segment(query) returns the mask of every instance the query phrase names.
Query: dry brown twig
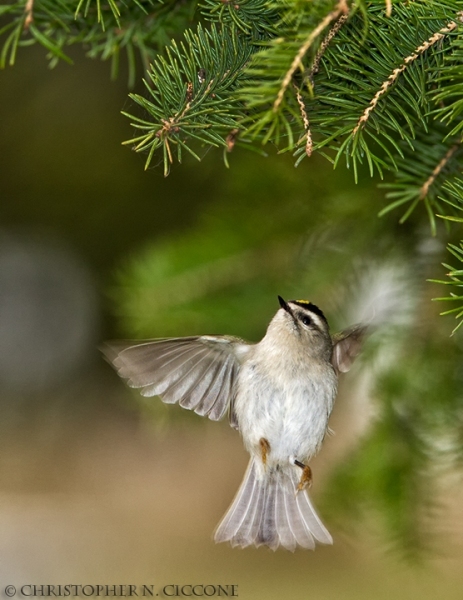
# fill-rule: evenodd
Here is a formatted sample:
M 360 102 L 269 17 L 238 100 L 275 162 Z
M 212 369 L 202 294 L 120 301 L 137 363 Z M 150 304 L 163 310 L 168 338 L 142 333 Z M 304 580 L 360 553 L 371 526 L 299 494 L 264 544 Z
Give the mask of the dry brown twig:
M 25 13 L 24 29 L 27 30 L 30 26 L 33 21 L 33 14 L 34 0 L 27 0 L 24 11 Z
M 231 130 L 229 134 L 227 135 L 226 140 L 226 146 L 227 152 L 232 152 L 232 151 L 234 147 L 240 131 L 238 128 L 234 128 L 236 129 Z
M 348 18 L 348 14 L 342 14 L 333 26 L 325 37 L 320 46 L 315 57 L 310 70 L 308 76 L 313 86 L 313 78 L 316 73 L 318 73 L 320 61 L 327 48 L 331 41 L 335 36 L 341 28 Z
M 391 16 L 392 12 L 392 0 L 385 0 L 386 8 L 386 16 L 389 17 Z
M 294 83 L 293 86 L 296 92 L 296 96 L 304 126 L 306 142 L 305 147 L 305 152 L 308 157 L 310 157 L 312 153 L 313 149 L 313 143 L 309 120 L 304 102 L 302 96 L 298 87 Z
M 427 196 L 430 188 L 434 182 L 437 177 L 441 172 L 451 158 L 459 147 L 460 145 L 460 141 L 451 147 L 446 153 L 445 155 L 432 172 L 430 176 L 426 181 L 421 188 L 420 193 L 419 199 L 422 200 Z

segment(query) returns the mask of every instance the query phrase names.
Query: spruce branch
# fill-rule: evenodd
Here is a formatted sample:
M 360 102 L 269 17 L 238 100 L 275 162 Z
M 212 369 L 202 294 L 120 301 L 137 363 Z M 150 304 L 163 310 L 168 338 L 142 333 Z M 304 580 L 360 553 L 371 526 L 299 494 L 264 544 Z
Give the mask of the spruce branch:
M 457 307 L 441 312 L 440 315 L 448 315 L 453 314 L 459 321 L 455 328 L 453 329 L 452 334 L 453 336 L 463 325 L 463 293 L 450 292 L 448 296 L 436 298 L 432 299 L 435 301 L 456 302 L 460 303 Z M 455 268 L 443 262 L 443 266 L 448 270 L 447 274 L 448 280 L 429 280 L 432 282 L 437 283 L 459 289 L 463 287 L 463 264 L 462 268 Z M 459 261 L 463 263 L 463 242 L 460 242 L 460 247 L 449 243 L 448 248 L 449 252 Z
M 317 75 L 314 97 L 306 100 L 315 142 L 313 151 L 321 151 L 337 165 L 344 155 L 348 166 L 352 165 L 357 180 L 359 165 L 367 162 L 371 176 L 376 169 L 381 177 L 384 170 L 397 170 L 397 161 L 403 154 L 403 142 L 411 148 L 418 131 L 426 127 L 433 100 L 428 91 L 435 85 L 436 73 L 453 50 L 453 44 L 461 19 L 461 11 L 455 11 L 456 2 L 429 3 L 419 2 L 395 5 L 393 14 L 390 18 L 384 14 L 383 5 L 372 3 L 368 13 L 368 33 L 363 44 L 359 43 L 365 33 L 362 14 L 353 15 L 337 33 L 323 55 Z M 303 148 L 298 148 L 295 153 L 298 165 L 306 153 Z M 325 152 L 329 149 L 334 151 L 334 156 Z
M 422 200 L 428 196 L 429 190 L 434 183 L 439 174 L 440 174 L 451 158 L 459 148 L 461 141 L 451 146 L 439 163 L 436 166 L 429 177 L 424 183 L 421 188 L 420 191 L 419 199 Z
M 132 145 L 135 151 L 148 151 L 145 169 L 151 164 L 155 150 L 162 147 L 164 158 L 164 175 L 168 174 L 174 159 L 172 148 L 176 146 L 178 162 L 182 161 L 182 150 L 201 160 L 193 148 L 196 144 L 230 148 L 236 143 L 236 134 L 232 143 L 229 133 L 238 129 L 240 121 L 244 116 L 244 107 L 234 93 L 244 66 L 249 59 L 251 50 L 238 34 L 236 28 L 218 30 L 214 25 L 207 31 L 200 24 L 196 32 L 187 31 L 181 43 L 173 42 L 166 50 L 166 58 L 158 56 L 152 64 L 149 74 L 149 83 L 144 81 L 151 100 L 132 93 L 131 98 L 148 113 L 148 120 L 123 112 L 127 116 L 133 119 L 132 125 L 144 133 L 124 143 Z
M 449 126 L 448 136 L 461 134 L 463 127 L 462 111 L 463 109 L 463 96 L 462 92 L 463 86 L 463 40 L 460 34 L 453 42 L 453 52 L 447 57 L 442 68 L 435 72 L 435 79 L 436 83 L 435 88 L 432 92 L 432 97 L 437 109 L 433 110 L 433 116 Z
M 389 170 L 395 172 L 395 182 L 386 184 L 388 205 L 380 214 L 399 208 L 406 209 L 399 222 L 405 222 L 420 206 L 428 217 L 434 234 L 437 230 L 436 217 L 461 223 L 462 194 L 460 188 L 463 122 L 463 0 L 417 0 L 410 2 L 383 0 L 312 0 L 309 4 L 300 0 L 200 0 L 200 14 L 192 15 L 197 0 L 187 3 L 180 0 L 107 0 L 14 0 L 0 9 L 1 66 L 14 63 L 19 47 L 37 42 L 46 49 L 51 65 L 67 59 L 66 47 L 82 43 L 91 57 L 111 60 L 114 75 L 122 52 L 128 55 L 130 84 L 134 83 L 137 52 L 146 68 L 151 63 L 145 83 L 145 96 L 137 94 L 130 96 L 140 112 L 130 115 L 136 134 L 127 143 L 137 152 L 146 152 L 145 169 L 153 163 L 156 151 L 162 154 L 166 176 L 175 161 L 181 161 L 186 152 L 198 160 L 208 147 L 221 147 L 226 165 L 228 154 L 238 146 L 258 149 L 268 142 L 295 153 L 296 163 L 318 151 L 337 165 L 343 158 L 358 180 L 362 164 L 367 166 L 371 175 Z
M 463 12 L 457 14 L 456 21 L 452 21 L 435 33 L 427 40 L 422 44 L 416 48 L 414 52 L 405 58 L 401 66 L 394 69 L 393 71 L 375 95 L 366 109 L 358 121 L 352 132 L 352 136 L 355 136 L 360 128 L 364 126 L 373 110 L 375 110 L 381 97 L 388 92 L 389 88 L 395 83 L 400 74 L 402 74 L 412 62 L 417 60 L 419 56 L 428 50 L 432 46 L 443 39 L 445 36 L 455 30 L 457 26 L 457 21 L 463 22 Z
M 318 25 L 312 30 L 294 58 L 289 69 L 285 74 L 276 98 L 273 105 L 273 112 L 277 112 L 282 102 L 287 89 L 291 82 L 296 71 L 302 66 L 302 62 L 308 51 L 312 46 L 314 42 L 329 24 L 337 19 L 342 15 L 347 16 L 349 8 L 346 0 L 339 0 L 339 1 L 335 9 L 326 15 Z
M 442 194 L 441 198 L 446 204 L 450 206 L 457 211 L 463 211 L 463 180 L 458 177 L 454 177 L 453 180 L 447 180 L 444 185 L 442 189 Z M 447 213 L 447 216 L 442 215 L 438 215 L 444 218 L 450 218 Z M 462 168 L 460 163 L 459 167 L 461 172 Z M 460 219 L 457 220 L 461 221 Z
M 117 74 L 121 51 L 126 53 L 129 66 L 129 85 L 134 86 L 136 71 L 136 53 L 140 56 L 145 68 L 179 30 L 183 29 L 192 23 L 196 0 L 187 3 L 179 0 L 110 0 L 106 3 L 99 0 L 17 0 L 0 9 L 0 42 L 3 37 L 3 47 L 0 54 L 0 68 L 14 64 L 19 48 L 36 43 L 40 44 L 47 50 L 50 66 L 55 66 L 60 59 L 71 63 L 65 52 L 65 48 L 74 45 L 83 45 L 88 57 L 111 61 L 111 73 L 114 78 Z
M 306 140 L 306 130 L 300 109 L 301 104 L 296 91 L 296 87 L 306 101 L 307 93 L 302 87 L 310 82 L 308 77 L 304 82 L 304 72 L 310 72 L 310 65 L 323 31 L 333 22 L 349 11 L 348 2 L 341 1 L 328 3 L 324 0 L 316 0 L 308 5 L 302 5 L 296 0 L 281 1 L 281 19 L 278 35 L 264 44 L 253 56 L 246 70 L 247 78 L 245 84 L 240 90 L 240 94 L 249 111 L 249 115 L 244 124 L 243 137 L 265 144 L 270 141 L 278 146 L 283 138 L 286 144 L 286 151 L 294 148 L 296 140 Z M 310 95 L 312 85 L 307 85 Z
M 229 27 L 233 25 L 244 35 L 248 36 L 252 39 L 273 37 L 278 34 L 278 27 L 280 20 L 279 9 L 279 3 L 266 0 L 203 0 L 200 6 L 202 14 L 206 20 L 216 23 L 217 25 Z
M 437 233 L 436 213 L 445 213 L 458 211 L 458 206 L 451 200 L 451 193 L 447 186 L 449 176 L 462 171 L 461 160 L 463 156 L 463 150 L 459 139 L 445 139 L 447 130 L 441 123 L 428 123 L 428 131 L 421 131 L 410 147 L 406 143 L 401 144 L 402 155 L 396 158 L 397 170 L 394 183 L 380 184 L 381 188 L 389 190 L 385 198 L 391 201 L 378 215 L 382 216 L 392 210 L 409 205 L 399 222 L 404 223 L 418 206 L 423 206 L 428 216 L 433 235 Z
M 308 77 L 313 86 L 313 78 L 318 72 L 321 58 L 325 52 L 333 38 L 347 20 L 348 18 L 348 13 L 342 14 L 330 30 L 323 40 L 314 58 Z
M 119 18 L 121 14 L 120 10 L 115 0 L 108 0 L 108 3 L 114 17 L 118 26 L 120 26 Z M 85 2 L 84 16 L 87 16 L 89 9 L 91 5 L 91 0 L 79 0 L 78 4 L 75 11 L 75 19 L 79 16 L 82 6 Z M 105 30 L 105 22 L 101 4 L 101 0 L 96 0 L 97 10 L 97 20 L 101 25 L 103 30 Z
M 434 301 L 457 302 L 458 306 L 440 313 L 442 315 L 453 314 L 458 321 L 458 323 L 452 332 L 453 336 L 463 325 L 463 293 L 460 288 L 463 288 L 463 265 L 459 268 L 453 267 L 443 262 L 443 266 L 447 269 L 447 280 L 429 280 L 443 285 L 450 286 L 457 291 L 451 291 L 448 296 L 434 298 Z M 463 179 L 457 177 L 450 181 L 446 181 L 442 189 L 442 194 L 441 199 L 457 213 L 463 211 Z M 449 243 L 447 247 L 448 251 L 461 263 L 463 263 L 463 241 L 460 241 L 459 246 Z M 448 221 L 453 221 L 461 225 L 463 222 L 462 216 L 450 216 L 446 210 L 446 215 L 437 215 Z

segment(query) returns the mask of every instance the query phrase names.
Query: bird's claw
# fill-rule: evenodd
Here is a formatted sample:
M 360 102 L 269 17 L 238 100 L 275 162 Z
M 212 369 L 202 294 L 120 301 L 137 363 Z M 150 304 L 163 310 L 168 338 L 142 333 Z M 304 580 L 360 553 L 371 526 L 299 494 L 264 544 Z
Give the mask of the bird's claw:
M 261 450 L 261 457 L 263 465 L 266 467 L 268 454 L 270 453 L 270 445 L 267 439 L 263 438 L 262 437 L 259 441 L 259 445 Z
M 303 463 L 295 459 L 294 464 L 302 469 L 302 472 L 299 483 L 296 490 L 296 494 L 301 491 L 308 487 L 309 488 L 311 487 L 313 480 L 312 470 L 311 470 L 310 466 Z

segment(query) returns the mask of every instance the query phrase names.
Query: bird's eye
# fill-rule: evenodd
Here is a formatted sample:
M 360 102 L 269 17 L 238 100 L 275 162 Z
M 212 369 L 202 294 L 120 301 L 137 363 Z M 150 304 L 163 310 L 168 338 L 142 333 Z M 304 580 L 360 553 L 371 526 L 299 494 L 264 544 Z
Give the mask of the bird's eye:
M 310 317 L 306 316 L 305 316 L 301 318 L 301 322 L 305 325 L 307 326 L 311 325 L 311 321 Z

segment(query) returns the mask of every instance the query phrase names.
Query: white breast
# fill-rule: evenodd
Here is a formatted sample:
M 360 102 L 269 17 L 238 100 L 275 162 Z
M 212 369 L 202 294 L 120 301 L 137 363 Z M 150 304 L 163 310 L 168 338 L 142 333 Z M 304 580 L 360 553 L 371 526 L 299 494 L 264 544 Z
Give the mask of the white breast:
M 287 464 L 290 456 L 294 456 L 302 461 L 307 460 L 317 452 L 325 435 L 336 392 L 336 377 L 330 363 L 314 363 L 310 361 L 289 361 L 284 353 L 271 359 L 263 353 L 257 353 L 244 364 L 240 372 L 235 408 L 240 431 L 246 446 L 251 454 L 260 455 L 259 439 L 264 438 L 270 443 L 269 464 Z M 271 363 L 272 369 L 266 368 Z

